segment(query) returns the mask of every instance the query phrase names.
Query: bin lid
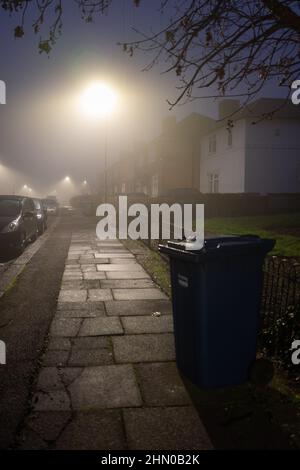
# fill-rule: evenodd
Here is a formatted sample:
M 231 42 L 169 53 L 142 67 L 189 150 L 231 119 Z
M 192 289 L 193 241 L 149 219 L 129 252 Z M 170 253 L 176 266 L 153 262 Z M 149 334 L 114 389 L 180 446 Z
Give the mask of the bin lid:
M 244 254 L 251 252 L 266 254 L 274 248 L 276 241 L 272 239 L 261 238 L 256 235 L 233 235 L 231 236 L 221 236 L 205 238 L 203 247 L 201 250 L 189 251 L 185 250 L 184 244 L 180 242 L 168 241 L 166 245 L 159 245 L 159 251 L 170 256 L 184 258 L 196 262 L 204 257 L 210 256 Z

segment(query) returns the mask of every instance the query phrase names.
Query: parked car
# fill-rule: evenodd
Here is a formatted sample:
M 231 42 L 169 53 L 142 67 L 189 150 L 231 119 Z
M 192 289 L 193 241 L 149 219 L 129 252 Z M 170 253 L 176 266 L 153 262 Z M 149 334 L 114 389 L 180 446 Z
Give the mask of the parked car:
M 38 227 L 34 203 L 31 198 L 20 196 L 0 196 L 0 247 L 1 251 L 8 250 L 14 250 L 18 255 L 22 253 L 27 243 L 36 240 L 38 235 Z
M 44 208 L 42 201 L 40 199 L 34 198 L 33 200 L 35 208 L 36 215 L 39 235 L 42 235 L 47 228 L 47 212 Z
M 63 205 L 65 206 L 60 206 L 59 213 L 59 215 L 66 216 L 70 216 L 74 214 L 75 210 L 72 206 L 68 205 Z
M 52 199 L 45 199 L 43 200 L 44 204 L 45 209 L 46 208 L 48 215 L 58 215 L 58 205 L 57 201 L 56 201 Z

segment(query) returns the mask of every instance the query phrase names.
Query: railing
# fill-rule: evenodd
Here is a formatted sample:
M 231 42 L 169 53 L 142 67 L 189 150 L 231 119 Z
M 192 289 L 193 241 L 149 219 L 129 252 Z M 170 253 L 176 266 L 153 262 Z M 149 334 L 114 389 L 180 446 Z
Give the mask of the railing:
M 259 344 L 265 356 L 275 359 L 287 368 L 292 367 L 291 358 L 291 345 L 294 339 L 300 339 L 300 264 L 292 260 L 273 256 L 267 258 L 264 267 L 264 279 L 261 312 L 262 321 L 259 338 Z

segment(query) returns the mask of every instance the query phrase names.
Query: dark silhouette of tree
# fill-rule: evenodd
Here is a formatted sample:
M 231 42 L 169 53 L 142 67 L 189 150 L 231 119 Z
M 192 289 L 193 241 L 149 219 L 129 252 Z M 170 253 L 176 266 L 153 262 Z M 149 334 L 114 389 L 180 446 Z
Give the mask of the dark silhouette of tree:
M 289 87 L 294 80 L 300 78 L 300 1 L 290 0 L 161 0 L 161 14 L 167 16 L 166 27 L 155 32 L 155 25 L 150 25 L 153 32 L 148 33 L 135 30 L 138 35 L 136 41 L 129 43 L 121 43 L 124 50 L 131 56 L 138 51 L 145 51 L 151 55 L 150 61 L 143 70 L 148 70 L 162 60 L 167 64 L 164 73 L 175 72 L 179 79 L 178 96 L 170 106 L 207 95 L 207 89 L 214 91 L 208 97 L 234 96 L 243 97 L 247 100 L 252 99 L 264 86 L 267 81 L 276 80 L 279 85 Z M 10 1 L 0 0 L 0 7 L 11 14 L 19 14 L 20 22 L 15 29 L 15 36 L 21 38 L 25 32 L 27 14 L 29 10 L 35 15 L 33 27 L 35 33 L 39 34 L 43 26 L 47 25 L 49 37 L 39 39 L 39 51 L 49 54 L 62 31 L 64 6 L 62 0 L 40 0 Z M 106 13 L 114 0 L 72 0 L 79 9 L 83 20 L 91 23 L 97 15 Z M 143 7 L 143 0 L 133 0 L 134 5 Z

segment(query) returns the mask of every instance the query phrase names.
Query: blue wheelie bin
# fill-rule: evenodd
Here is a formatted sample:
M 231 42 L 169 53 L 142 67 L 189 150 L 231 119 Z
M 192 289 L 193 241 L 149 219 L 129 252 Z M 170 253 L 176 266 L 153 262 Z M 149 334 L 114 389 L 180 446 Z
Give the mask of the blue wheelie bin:
M 166 245 L 160 245 L 159 250 L 169 256 L 170 261 L 176 359 L 179 370 L 196 385 L 203 388 L 216 388 L 241 384 L 247 381 L 250 367 L 256 358 L 256 347 L 262 290 L 263 264 L 265 256 L 275 246 L 275 241 L 254 236 L 232 236 L 205 239 L 203 249 L 196 251 L 188 251 L 184 249 L 184 244 L 171 242 Z

